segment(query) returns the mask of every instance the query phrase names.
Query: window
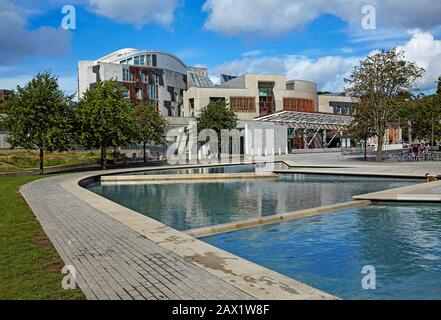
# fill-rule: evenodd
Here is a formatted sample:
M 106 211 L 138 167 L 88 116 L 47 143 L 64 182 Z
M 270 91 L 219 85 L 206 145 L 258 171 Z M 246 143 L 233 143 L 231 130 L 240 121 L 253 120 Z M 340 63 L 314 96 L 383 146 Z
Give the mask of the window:
M 256 112 L 256 108 L 255 99 L 254 97 L 230 97 L 230 107 L 231 111 L 236 112 L 241 112 L 245 113 L 248 112 L 252 112 L 250 113 Z
M 314 112 L 314 100 L 309 99 L 293 98 L 283 98 L 283 107 L 284 111 L 306 112 Z
M 158 75 L 154 74 L 152 74 L 153 82 L 154 84 L 159 85 L 160 80 Z
M 136 89 L 136 99 L 141 100 L 143 99 L 143 90 L 141 88 L 137 88 L 139 89 Z
M 226 98 L 224 97 L 211 97 L 209 98 L 210 102 L 225 102 L 226 100 Z
M 129 89 L 125 87 L 123 87 L 123 94 L 124 98 L 128 99 L 129 97 Z
M 158 86 L 153 84 L 149 84 L 148 87 L 148 91 L 149 99 L 152 100 L 158 100 Z
M 144 66 L 145 64 L 145 55 L 141 55 L 139 58 L 139 64 Z
M 126 82 L 134 82 L 134 78 L 135 78 L 133 73 L 128 69 L 123 69 L 123 81 Z
M 141 72 L 141 79 L 143 83 L 147 83 L 150 81 L 148 81 L 149 79 L 148 74 Z
M 145 61 L 145 65 L 148 66 L 152 66 L 152 55 L 150 54 L 146 55 L 145 56 L 146 60 Z

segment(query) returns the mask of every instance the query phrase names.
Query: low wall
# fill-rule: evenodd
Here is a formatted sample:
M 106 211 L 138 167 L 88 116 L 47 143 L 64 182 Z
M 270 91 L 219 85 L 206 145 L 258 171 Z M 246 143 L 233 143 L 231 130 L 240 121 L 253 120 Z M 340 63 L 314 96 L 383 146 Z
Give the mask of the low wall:
M 7 149 L 11 148 L 11 146 L 10 144 L 6 142 L 7 132 L 1 131 L 0 132 L 0 149 Z

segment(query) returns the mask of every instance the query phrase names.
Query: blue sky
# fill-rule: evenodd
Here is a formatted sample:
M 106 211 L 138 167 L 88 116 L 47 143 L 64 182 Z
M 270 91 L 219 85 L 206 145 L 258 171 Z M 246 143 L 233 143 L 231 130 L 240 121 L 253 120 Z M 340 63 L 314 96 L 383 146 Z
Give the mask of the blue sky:
M 428 92 L 434 87 L 436 78 L 441 74 L 441 0 L 400 1 L 386 0 L 349 1 L 343 0 L 328 1 L 322 0 L 158 0 L 45 0 L 41 1 L 21 0 L 12 1 L 0 0 L 0 88 L 14 88 L 17 84 L 22 85 L 38 72 L 49 69 L 60 77 L 60 86 L 70 94 L 76 90 L 76 66 L 78 60 L 92 60 L 116 50 L 127 47 L 162 50 L 176 54 L 189 65 L 202 65 L 208 67 L 214 82 L 220 72 L 239 74 L 247 72 L 284 73 L 291 79 L 297 78 L 318 82 L 320 90 L 337 91 L 344 89 L 343 79 L 358 61 L 373 51 L 397 46 L 406 53 L 406 59 L 414 61 L 428 70 L 417 86 Z M 61 10 L 64 5 L 73 5 L 76 10 L 76 29 L 67 31 L 60 27 L 63 16 Z M 375 29 L 366 29 L 361 26 L 366 14 L 362 8 L 367 5 L 375 9 Z

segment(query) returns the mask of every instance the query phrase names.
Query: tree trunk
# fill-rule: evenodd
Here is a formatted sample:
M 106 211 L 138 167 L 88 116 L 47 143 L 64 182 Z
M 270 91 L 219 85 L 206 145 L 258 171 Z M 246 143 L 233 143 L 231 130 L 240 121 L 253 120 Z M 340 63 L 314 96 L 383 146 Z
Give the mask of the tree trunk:
M 145 164 L 147 162 L 146 153 L 146 144 L 144 141 L 143 146 L 143 160 Z
M 40 167 L 40 175 L 43 175 L 44 173 L 44 151 L 41 147 L 39 150 L 40 151 L 39 155 Z
M 378 162 L 382 162 L 382 156 L 384 141 L 384 137 L 381 137 L 381 140 L 379 137 L 378 142 L 376 158 L 377 163 Z
M 367 161 L 367 138 L 365 139 L 364 152 L 364 161 Z
M 434 118 L 432 113 L 432 124 L 431 141 L 430 154 L 433 161 L 433 157 L 434 143 Z
M 103 145 L 101 148 L 101 166 L 102 170 L 105 170 L 106 168 L 106 149 Z

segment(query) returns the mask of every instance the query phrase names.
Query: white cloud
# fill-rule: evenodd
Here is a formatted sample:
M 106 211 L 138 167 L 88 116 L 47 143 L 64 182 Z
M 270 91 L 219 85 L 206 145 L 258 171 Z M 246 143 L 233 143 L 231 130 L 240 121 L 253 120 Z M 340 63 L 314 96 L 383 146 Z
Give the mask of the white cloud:
M 434 88 L 436 79 L 441 75 L 441 41 L 434 38 L 432 34 L 426 32 L 422 32 L 418 30 L 411 31 L 412 37 L 406 44 L 397 47 L 399 50 L 403 50 L 405 53 L 406 60 L 415 62 L 420 67 L 424 68 L 426 71 L 422 78 L 418 82 L 419 88 L 423 90 Z
M 66 30 L 45 26 L 39 28 L 34 30 L 28 30 L 26 27 L 30 15 L 35 12 L 26 8 L 17 6 L 6 0 L 0 0 L 0 65 L 5 65 L 20 61 L 25 58 L 35 56 L 51 56 L 58 55 L 67 51 L 70 44 L 70 33 Z
M 286 74 L 289 80 L 298 79 L 312 81 L 318 84 L 319 90 L 324 91 L 339 92 L 344 89 L 344 78 L 348 77 L 354 66 L 366 57 L 352 56 L 347 57 L 339 56 L 324 56 L 316 59 L 312 59 L 307 56 L 293 55 L 286 55 L 284 56 L 262 56 L 249 58 L 247 57 L 225 63 L 213 69 L 214 72 L 238 75 L 245 73 L 277 73 Z M 435 85 L 435 81 L 441 74 L 441 41 L 434 38 L 432 34 L 416 30 L 411 33 L 411 39 L 397 49 L 403 50 L 408 61 L 416 62 L 417 65 L 426 69 L 426 72 L 423 77 L 418 83 L 418 88 L 424 90 L 431 90 Z
M 311 59 L 306 56 L 291 55 L 271 57 L 266 56 L 254 58 L 246 58 L 225 63 L 215 68 L 213 71 L 226 74 L 239 75 L 245 73 L 265 73 L 286 74 L 289 80 L 299 79 L 316 82 L 321 90 L 328 91 L 339 91 L 343 90 L 343 78 L 348 76 L 349 71 L 358 63 L 359 59 L 354 57 L 349 58 L 345 58 L 337 56 L 327 56 L 315 60 Z
M 137 27 L 141 27 L 148 23 L 156 23 L 163 26 L 170 26 L 174 18 L 174 14 L 177 4 L 177 0 L 89 0 L 91 8 L 97 14 L 118 22 L 132 24 Z
M 15 90 L 18 85 L 22 87 L 26 85 L 35 75 L 30 75 L 24 74 L 22 75 L 4 77 L 0 77 L 0 88 L 5 89 Z M 77 76 L 64 76 L 58 78 L 59 87 L 67 94 L 72 94 L 76 93 L 78 89 L 77 80 Z
M 396 28 L 401 29 L 418 28 L 429 29 L 441 25 L 440 13 L 441 9 L 441 1 L 437 0 L 404 0 L 398 1 L 392 0 L 273 0 L 207 0 L 202 9 L 209 14 L 205 24 L 206 29 L 228 35 L 238 35 L 244 33 L 256 33 L 268 35 L 280 34 L 301 28 L 323 14 L 332 14 L 342 19 L 355 29 L 361 29 L 361 22 L 363 18 L 362 9 L 364 5 L 373 5 L 376 10 L 378 31 L 385 28 Z M 378 32 L 371 30 L 372 35 Z

